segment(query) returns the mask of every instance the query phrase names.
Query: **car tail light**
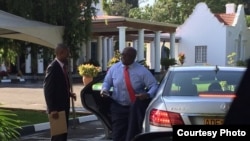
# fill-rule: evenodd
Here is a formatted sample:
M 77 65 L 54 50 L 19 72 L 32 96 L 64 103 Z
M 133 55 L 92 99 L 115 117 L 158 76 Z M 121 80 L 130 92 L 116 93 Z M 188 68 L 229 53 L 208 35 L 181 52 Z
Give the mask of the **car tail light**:
M 209 97 L 216 98 L 214 97 L 221 98 L 236 98 L 236 94 L 210 94 L 203 93 L 199 94 L 199 97 Z
M 166 111 L 156 109 L 152 109 L 150 112 L 150 114 L 149 118 L 150 124 L 157 126 L 168 127 L 172 127 L 172 125 L 180 125 L 184 124 L 184 123 L 179 113 L 177 113 Z

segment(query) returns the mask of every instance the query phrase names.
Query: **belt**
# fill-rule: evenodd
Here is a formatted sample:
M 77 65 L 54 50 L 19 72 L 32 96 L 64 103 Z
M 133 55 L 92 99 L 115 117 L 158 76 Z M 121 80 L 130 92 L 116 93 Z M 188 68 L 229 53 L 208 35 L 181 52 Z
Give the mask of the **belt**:
M 113 103 L 120 106 L 125 108 L 129 108 L 131 106 L 129 105 L 123 105 L 114 100 L 112 100 Z

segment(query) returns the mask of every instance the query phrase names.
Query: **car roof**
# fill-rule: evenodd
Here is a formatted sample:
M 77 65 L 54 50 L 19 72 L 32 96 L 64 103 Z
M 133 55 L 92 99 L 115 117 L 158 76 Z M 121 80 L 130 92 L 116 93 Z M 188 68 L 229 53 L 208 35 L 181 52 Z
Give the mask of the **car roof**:
M 245 71 L 246 69 L 246 67 L 238 66 L 206 66 L 202 65 L 204 66 L 170 66 L 168 70 L 171 71 L 187 71 L 202 70 L 215 70 L 217 68 L 220 70 L 228 70 L 233 71 L 231 70 L 238 71 Z

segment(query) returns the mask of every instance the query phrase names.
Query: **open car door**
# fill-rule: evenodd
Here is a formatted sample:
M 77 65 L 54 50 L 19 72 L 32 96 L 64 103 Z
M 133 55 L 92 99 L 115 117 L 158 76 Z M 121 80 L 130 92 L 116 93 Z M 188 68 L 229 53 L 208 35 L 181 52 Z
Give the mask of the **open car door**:
M 107 139 L 111 139 L 112 129 L 111 123 L 110 108 L 111 99 L 109 98 L 104 98 L 100 96 L 100 92 L 101 90 L 103 79 L 104 81 L 105 74 L 102 74 L 97 77 L 91 82 L 82 89 L 81 92 L 80 97 L 81 95 L 81 100 L 83 107 L 91 112 L 95 115 L 96 115 L 99 120 L 100 120 L 104 127 L 105 133 L 105 138 Z M 111 92 L 110 93 L 111 95 Z

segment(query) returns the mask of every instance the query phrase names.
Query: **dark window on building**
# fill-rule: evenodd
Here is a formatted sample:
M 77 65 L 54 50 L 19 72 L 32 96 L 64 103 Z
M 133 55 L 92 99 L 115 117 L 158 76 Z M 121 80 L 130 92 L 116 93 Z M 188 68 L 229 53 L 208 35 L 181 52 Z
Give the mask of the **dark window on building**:
M 207 46 L 195 46 L 195 63 L 207 63 Z

